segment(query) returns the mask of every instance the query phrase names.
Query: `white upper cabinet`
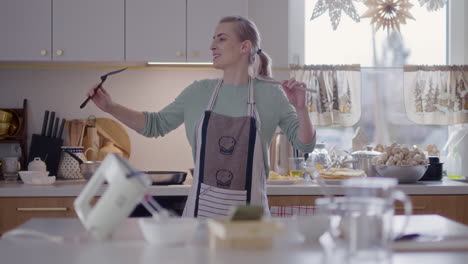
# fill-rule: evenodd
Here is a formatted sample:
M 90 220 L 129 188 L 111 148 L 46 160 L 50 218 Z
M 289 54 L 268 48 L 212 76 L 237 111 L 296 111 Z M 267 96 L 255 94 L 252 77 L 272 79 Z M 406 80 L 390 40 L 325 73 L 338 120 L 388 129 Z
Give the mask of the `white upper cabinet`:
M 0 60 L 7 61 L 124 61 L 124 23 L 125 19 L 124 0 L 0 0 Z
M 5 61 L 50 61 L 51 57 L 51 0 L 0 0 L 0 60 Z
M 135 61 L 174 62 L 212 62 L 210 47 L 214 30 L 221 17 L 229 15 L 238 15 L 247 16 L 248 6 L 247 0 L 164 0 L 126 0 L 126 61 Z
M 53 61 L 124 61 L 124 23 L 125 19 L 124 4 L 124 0 L 53 0 Z
M 126 0 L 126 61 L 145 61 L 168 62 L 186 62 L 186 0 Z
M 209 48 L 211 44 L 215 28 L 220 19 L 225 16 L 238 15 L 247 17 L 248 11 L 248 0 L 187 0 L 187 62 L 212 62 L 212 54 Z
M 215 28 L 221 17 L 229 15 L 237 15 L 248 16 L 248 0 L 0 0 L 0 61 L 77 61 L 102 62 L 119 61 L 196 62 L 212 62 L 210 46 Z

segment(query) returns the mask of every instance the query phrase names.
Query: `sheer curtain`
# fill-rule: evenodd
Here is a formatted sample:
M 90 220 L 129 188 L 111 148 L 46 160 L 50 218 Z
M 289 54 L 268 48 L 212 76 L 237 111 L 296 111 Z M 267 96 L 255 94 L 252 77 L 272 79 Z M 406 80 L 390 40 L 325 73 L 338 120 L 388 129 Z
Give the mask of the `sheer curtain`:
M 361 82 L 360 65 L 290 65 L 290 77 L 303 82 L 310 88 L 316 90 L 316 93 L 308 92 L 306 94 L 310 117 L 313 124 L 321 126 L 339 125 L 342 126 L 351 126 L 355 124 L 359 121 L 361 114 Z
M 404 91 L 406 111 L 409 119 L 415 123 L 427 125 L 450 125 L 464 123 L 468 123 L 468 65 L 459 66 L 455 65 L 429 66 L 411 65 L 405 65 L 404 70 Z

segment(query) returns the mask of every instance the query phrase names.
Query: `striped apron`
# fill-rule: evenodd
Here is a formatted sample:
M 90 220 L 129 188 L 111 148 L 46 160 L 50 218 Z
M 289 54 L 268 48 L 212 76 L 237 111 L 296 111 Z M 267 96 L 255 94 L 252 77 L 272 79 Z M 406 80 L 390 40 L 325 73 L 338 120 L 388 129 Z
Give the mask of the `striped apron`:
M 231 117 L 219 114 L 212 111 L 222 84 L 222 80 L 219 81 L 213 92 L 208 105 L 198 124 L 197 130 L 196 157 L 193 183 L 185 206 L 183 216 L 205 218 L 225 218 L 229 213 L 230 207 L 240 205 L 256 205 L 264 207 L 264 216 L 269 216 L 268 203 L 266 193 L 266 175 L 261 144 L 260 120 L 255 106 L 253 82 L 249 77 L 247 116 L 237 117 Z

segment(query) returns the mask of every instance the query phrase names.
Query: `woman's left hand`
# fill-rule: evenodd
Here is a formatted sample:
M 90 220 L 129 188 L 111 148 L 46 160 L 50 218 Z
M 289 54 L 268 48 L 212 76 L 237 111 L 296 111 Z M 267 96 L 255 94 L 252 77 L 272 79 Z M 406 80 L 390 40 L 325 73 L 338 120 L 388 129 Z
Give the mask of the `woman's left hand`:
M 282 87 L 286 94 L 288 98 L 290 103 L 298 110 L 302 109 L 306 109 L 306 92 L 305 90 L 297 89 L 295 88 L 306 88 L 306 87 L 305 83 L 296 81 L 297 80 L 291 79 L 289 80 L 285 80 L 281 82 Z

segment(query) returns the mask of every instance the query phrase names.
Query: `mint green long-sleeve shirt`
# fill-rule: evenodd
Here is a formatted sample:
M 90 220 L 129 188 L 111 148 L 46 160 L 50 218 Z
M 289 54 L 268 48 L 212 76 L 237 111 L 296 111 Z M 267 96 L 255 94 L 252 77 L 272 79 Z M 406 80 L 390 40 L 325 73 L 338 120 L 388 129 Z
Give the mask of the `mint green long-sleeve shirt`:
M 194 161 L 196 160 L 196 137 L 197 125 L 208 105 L 212 93 L 218 83 L 218 79 L 206 79 L 204 80 L 196 81 L 187 87 L 181 94 L 177 96 L 173 102 L 158 112 L 144 112 L 146 119 L 146 124 L 144 129 L 138 132 L 147 137 L 156 137 L 163 136 L 180 126 L 183 122 L 185 125 L 187 138 L 192 148 L 192 153 Z M 269 172 L 269 151 L 270 143 L 277 127 L 279 126 L 296 149 L 305 152 L 310 152 L 314 149 L 315 141 L 309 144 L 303 144 L 298 138 L 298 122 L 297 115 L 293 107 L 289 102 L 282 88 L 278 85 L 254 79 L 253 81 L 255 101 L 258 114 L 261 120 L 261 141 L 263 152 L 265 167 L 265 171 Z M 216 113 L 234 117 L 238 117 L 247 115 L 248 85 L 229 85 L 223 84 L 220 89 L 213 110 Z

